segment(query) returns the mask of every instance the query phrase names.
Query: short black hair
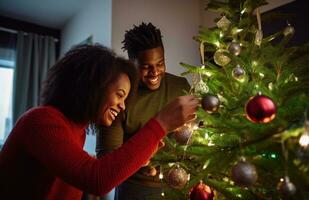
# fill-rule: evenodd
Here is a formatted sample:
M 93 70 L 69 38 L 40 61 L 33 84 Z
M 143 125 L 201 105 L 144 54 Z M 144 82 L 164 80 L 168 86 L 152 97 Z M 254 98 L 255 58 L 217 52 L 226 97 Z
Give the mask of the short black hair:
M 123 42 L 122 40 L 123 45 L 122 49 L 126 50 L 130 59 L 133 59 L 137 57 L 138 52 L 158 47 L 163 47 L 161 31 L 151 23 L 146 24 L 144 22 L 138 26 L 134 25 L 134 27 L 126 32 L 124 38 Z
M 77 46 L 65 54 L 65 56 L 56 63 L 49 71 L 46 79 L 43 85 L 41 100 L 41 105 L 51 105 L 57 108 L 68 118 L 77 123 L 91 123 L 96 124 L 99 117 L 100 108 L 101 108 L 106 97 L 107 88 L 123 73 L 128 75 L 131 84 L 130 97 L 136 89 L 137 75 L 136 69 L 133 63 L 120 57 L 118 57 L 109 49 L 103 46 L 97 44 L 95 45 L 83 45 Z

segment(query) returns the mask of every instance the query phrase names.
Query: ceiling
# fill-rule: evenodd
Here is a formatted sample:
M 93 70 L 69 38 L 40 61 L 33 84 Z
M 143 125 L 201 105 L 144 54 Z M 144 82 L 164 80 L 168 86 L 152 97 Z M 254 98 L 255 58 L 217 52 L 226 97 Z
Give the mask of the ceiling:
M 89 2 L 89 0 L 0 0 L 0 15 L 3 16 L 32 23 L 50 28 L 61 29 L 71 17 L 75 15 L 79 10 L 86 6 Z

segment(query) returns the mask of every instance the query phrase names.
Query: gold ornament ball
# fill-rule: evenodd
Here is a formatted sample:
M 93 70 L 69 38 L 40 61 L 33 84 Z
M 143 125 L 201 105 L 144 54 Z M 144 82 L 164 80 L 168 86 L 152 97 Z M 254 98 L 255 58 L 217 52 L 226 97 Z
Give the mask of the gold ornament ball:
M 231 60 L 231 59 L 225 54 L 229 52 L 226 50 L 220 49 L 216 51 L 214 55 L 214 61 L 217 65 L 222 66 L 224 66 L 228 64 Z

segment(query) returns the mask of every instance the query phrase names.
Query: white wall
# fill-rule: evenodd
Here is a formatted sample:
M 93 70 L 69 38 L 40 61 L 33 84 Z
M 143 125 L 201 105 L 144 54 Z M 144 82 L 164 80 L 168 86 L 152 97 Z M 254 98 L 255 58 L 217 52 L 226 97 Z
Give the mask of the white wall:
M 100 43 L 108 47 L 111 47 L 111 37 L 112 29 L 111 31 L 112 15 L 112 0 L 91 0 L 88 5 L 78 12 L 71 20 L 67 22 L 65 26 L 62 30 L 61 39 L 62 42 L 60 55 L 62 55 L 73 46 L 83 41 L 91 35 L 92 35 L 94 43 Z M 95 139 L 96 139 L 95 135 L 87 135 L 85 144 L 84 149 L 89 153 L 95 155 Z
M 121 48 L 122 46 L 121 42 L 124 38 L 125 30 L 131 29 L 134 24 L 138 25 L 142 22 L 151 22 L 160 29 L 163 36 L 163 41 L 165 49 L 165 54 L 167 70 L 169 72 L 178 75 L 185 70 L 179 64 L 179 62 L 185 62 L 191 64 L 199 64 L 198 43 L 191 38 L 198 33 L 198 28 L 200 21 L 199 5 L 200 1 L 198 0 L 113 0 L 112 13 L 112 48 L 119 54 L 127 57 L 126 52 L 123 52 Z
M 64 28 L 63 26 L 61 37 L 61 50 L 60 54 L 62 55 L 73 46 L 83 41 L 91 35 L 92 35 L 93 39 L 95 43 L 97 42 L 109 47 L 111 47 L 111 35 L 112 31 L 111 28 L 112 18 L 111 20 L 112 14 L 112 0 L 91 0 L 88 5 L 81 10 L 72 18 L 66 24 Z

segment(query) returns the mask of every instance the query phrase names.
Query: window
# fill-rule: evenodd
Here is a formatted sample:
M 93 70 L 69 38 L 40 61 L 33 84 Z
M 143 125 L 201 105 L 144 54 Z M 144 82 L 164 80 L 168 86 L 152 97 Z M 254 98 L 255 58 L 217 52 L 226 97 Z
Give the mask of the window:
M 14 56 L 4 56 L 6 57 L 1 56 L 0 59 L 0 147 L 4 143 L 6 139 L 12 128 L 12 106 L 13 88 L 14 66 L 15 65 Z M 4 54 L 9 55 L 14 55 L 15 51 L 11 49 L 8 49 L 0 48 L 0 54 Z

